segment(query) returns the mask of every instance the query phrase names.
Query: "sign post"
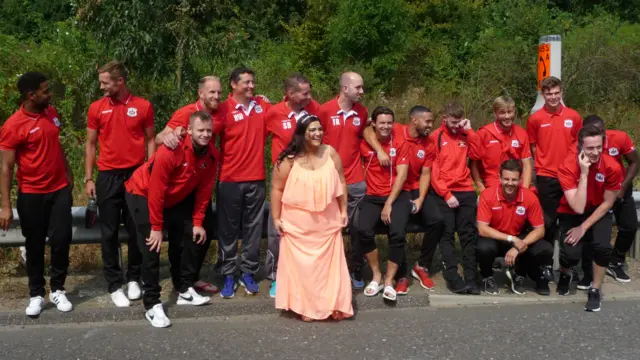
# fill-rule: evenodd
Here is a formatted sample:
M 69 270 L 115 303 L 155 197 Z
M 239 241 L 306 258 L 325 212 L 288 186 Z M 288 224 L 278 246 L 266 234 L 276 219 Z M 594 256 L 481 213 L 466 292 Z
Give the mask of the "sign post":
M 536 102 L 531 111 L 531 114 L 540 109 L 545 104 L 541 94 L 540 84 L 542 80 L 550 76 L 554 76 L 561 80 L 561 66 L 562 60 L 561 35 L 547 35 L 541 37 L 539 41 L 537 59 L 537 90 L 538 92 Z

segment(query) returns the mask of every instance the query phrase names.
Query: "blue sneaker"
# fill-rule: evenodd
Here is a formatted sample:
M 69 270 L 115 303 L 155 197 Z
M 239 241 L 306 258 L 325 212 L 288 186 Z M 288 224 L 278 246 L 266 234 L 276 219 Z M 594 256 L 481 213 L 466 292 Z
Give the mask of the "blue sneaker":
M 249 274 L 243 274 L 240 280 L 239 279 L 239 284 L 244 287 L 247 294 L 251 295 L 256 294 L 259 292 L 259 288 L 258 284 L 254 281 L 253 275 Z
M 237 287 L 237 283 L 234 279 L 233 275 L 226 275 L 225 278 L 224 282 L 224 286 L 220 294 L 222 298 L 229 299 L 234 297 L 234 294 Z
M 276 296 L 276 281 L 272 281 L 272 282 L 269 294 L 271 298 L 275 298 Z
M 350 273 L 352 288 L 357 289 L 363 289 L 365 286 L 365 284 L 359 272 L 357 273 L 353 272 L 355 273 Z

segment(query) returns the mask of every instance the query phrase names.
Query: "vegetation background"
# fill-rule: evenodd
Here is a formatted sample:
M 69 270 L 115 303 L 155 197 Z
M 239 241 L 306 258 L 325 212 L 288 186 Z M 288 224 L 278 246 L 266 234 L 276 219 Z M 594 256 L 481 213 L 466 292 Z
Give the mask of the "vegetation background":
M 538 40 L 541 35 L 560 34 L 563 40 L 563 80 L 565 84 L 565 102 L 584 116 L 595 112 L 606 120 L 609 127 L 627 131 L 638 143 L 640 133 L 640 0 L 334 0 L 2 0 L 0 4 L 0 121 L 4 122 L 18 107 L 17 78 L 26 71 L 42 71 L 50 77 L 54 91 L 53 105 L 60 111 L 65 126 L 61 138 L 75 173 L 75 205 L 86 205 L 82 183 L 86 111 L 90 103 L 100 97 L 96 68 L 113 58 L 125 62 L 131 71 L 129 85 L 134 93 L 152 101 L 156 112 L 156 129 L 161 130 L 174 110 L 196 99 L 197 82 L 203 75 L 216 74 L 225 79 L 230 69 L 243 64 L 257 71 L 257 92 L 277 101 L 283 97 L 282 82 L 291 72 L 301 72 L 312 79 L 314 98 L 321 102 L 330 99 L 337 91 L 339 73 L 350 69 L 360 72 L 365 77 L 366 93 L 363 101 L 367 106 L 386 105 L 392 107 L 402 120 L 412 105 L 420 103 L 439 111 L 445 102 L 454 98 L 463 103 L 475 127 L 491 121 L 491 103 L 496 96 L 508 95 L 516 99 L 520 121 L 523 126 L 536 97 L 536 57 Z

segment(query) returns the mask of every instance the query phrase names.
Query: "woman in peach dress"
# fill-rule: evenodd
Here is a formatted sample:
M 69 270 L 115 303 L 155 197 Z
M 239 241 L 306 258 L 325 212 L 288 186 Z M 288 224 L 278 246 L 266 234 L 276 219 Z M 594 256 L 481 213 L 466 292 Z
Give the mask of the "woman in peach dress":
M 295 312 L 305 321 L 322 320 L 330 317 L 337 320 L 353 316 L 351 284 L 344 252 L 342 230 L 347 224 L 347 190 L 341 162 L 336 151 L 330 146 L 322 144 L 323 130 L 318 118 L 311 115 L 306 115 L 298 121 L 291 143 L 279 156 L 273 171 L 271 198 L 271 213 L 275 227 L 281 235 L 275 301 L 276 308 Z

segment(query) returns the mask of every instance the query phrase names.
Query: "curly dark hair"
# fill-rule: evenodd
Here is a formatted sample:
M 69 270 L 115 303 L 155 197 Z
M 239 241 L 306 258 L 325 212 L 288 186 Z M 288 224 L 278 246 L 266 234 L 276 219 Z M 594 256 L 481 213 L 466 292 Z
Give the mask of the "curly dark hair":
M 297 157 L 303 153 L 305 149 L 304 145 L 305 141 L 305 133 L 310 124 L 316 121 L 320 121 L 319 118 L 314 115 L 304 115 L 297 123 L 295 131 L 293 135 L 292 139 L 288 145 L 279 155 L 276 162 L 277 167 L 286 158 L 293 158 Z

